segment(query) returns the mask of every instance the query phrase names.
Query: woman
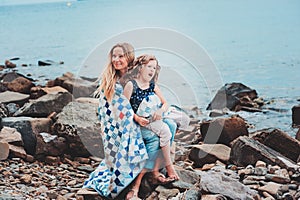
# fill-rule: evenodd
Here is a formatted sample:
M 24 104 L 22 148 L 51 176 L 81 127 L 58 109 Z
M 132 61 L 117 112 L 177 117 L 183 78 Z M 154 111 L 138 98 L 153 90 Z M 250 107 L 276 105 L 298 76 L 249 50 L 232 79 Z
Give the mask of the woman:
M 122 43 L 114 45 L 109 54 L 108 63 L 102 75 L 101 83 L 97 91 L 99 94 L 99 105 L 98 112 L 102 130 L 101 134 L 105 151 L 105 158 L 84 183 L 84 188 L 93 188 L 102 196 L 110 198 L 114 198 L 133 181 L 142 170 L 148 158 L 147 150 L 143 140 L 140 128 L 133 120 L 134 114 L 129 102 L 123 94 L 123 88 L 121 84 L 122 78 L 132 66 L 134 59 L 134 49 L 129 43 Z M 147 140 L 150 148 L 151 157 L 156 157 L 154 155 L 159 148 L 159 144 L 154 137 Z M 126 198 L 133 199 L 137 197 L 137 192 L 131 193 Z M 151 161 L 148 165 L 152 165 Z

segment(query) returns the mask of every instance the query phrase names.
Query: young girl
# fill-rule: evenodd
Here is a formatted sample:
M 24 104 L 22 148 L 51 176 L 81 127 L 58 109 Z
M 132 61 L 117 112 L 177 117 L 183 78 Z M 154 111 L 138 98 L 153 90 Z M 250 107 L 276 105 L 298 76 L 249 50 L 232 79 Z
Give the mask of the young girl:
M 160 138 L 160 144 L 163 156 L 165 160 L 166 169 L 169 177 L 169 179 L 176 180 L 180 179 L 175 170 L 171 160 L 170 153 L 170 145 L 171 133 L 166 123 L 163 122 L 162 117 L 163 113 L 167 111 L 168 107 L 167 103 L 162 94 L 158 85 L 156 85 L 160 68 L 158 62 L 154 56 L 150 55 L 142 55 L 136 59 L 135 63 L 135 67 L 132 73 L 133 79 L 126 84 L 124 88 L 124 96 L 128 98 L 135 114 L 134 115 L 134 120 L 139 124 L 149 129 L 157 134 Z M 154 171 L 153 173 L 159 173 L 157 169 L 157 172 Z

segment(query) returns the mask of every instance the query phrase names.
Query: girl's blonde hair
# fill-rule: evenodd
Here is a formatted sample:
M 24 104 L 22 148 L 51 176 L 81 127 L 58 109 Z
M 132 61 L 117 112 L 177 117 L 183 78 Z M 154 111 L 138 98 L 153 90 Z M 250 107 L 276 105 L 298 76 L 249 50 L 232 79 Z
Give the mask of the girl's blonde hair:
M 157 65 L 156 67 L 155 74 L 151 81 L 157 82 L 159 73 L 161 68 L 158 63 L 158 61 L 154 55 L 144 54 L 136 58 L 133 64 L 134 64 L 133 70 L 131 72 L 131 76 L 136 79 L 139 73 L 139 72 L 143 65 L 147 64 L 152 60 L 156 61 Z
M 106 98 L 109 102 L 111 101 L 115 91 L 115 85 L 119 77 L 120 79 L 121 77 L 120 71 L 116 70 L 113 65 L 112 62 L 112 58 L 113 50 L 118 47 L 122 48 L 123 52 L 128 64 L 128 70 L 133 68 L 133 63 L 135 58 L 134 49 L 132 45 L 128 43 L 119 43 L 115 45 L 114 45 L 110 51 L 108 57 L 108 63 L 105 68 L 101 76 L 101 83 L 99 87 L 98 87 L 96 91 L 96 95 L 103 91 Z

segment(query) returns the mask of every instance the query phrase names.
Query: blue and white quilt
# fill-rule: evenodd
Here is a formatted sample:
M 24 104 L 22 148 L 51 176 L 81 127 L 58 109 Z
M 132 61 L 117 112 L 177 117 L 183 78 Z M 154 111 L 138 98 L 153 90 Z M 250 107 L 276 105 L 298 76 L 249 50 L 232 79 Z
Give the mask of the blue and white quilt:
M 125 188 L 130 184 L 143 168 L 148 157 L 139 126 L 133 122 L 133 117 L 134 113 L 128 100 L 123 94 L 123 89 L 120 84 L 116 84 L 115 94 L 111 103 L 108 103 L 102 92 L 100 95 L 98 111 L 102 129 L 102 136 L 105 153 L 105 158 L 99 165 L 90 175 L 88 179 L 84 183 L 84 188 L 93 188 L 102 196 L 110 198 L 114 198 Z

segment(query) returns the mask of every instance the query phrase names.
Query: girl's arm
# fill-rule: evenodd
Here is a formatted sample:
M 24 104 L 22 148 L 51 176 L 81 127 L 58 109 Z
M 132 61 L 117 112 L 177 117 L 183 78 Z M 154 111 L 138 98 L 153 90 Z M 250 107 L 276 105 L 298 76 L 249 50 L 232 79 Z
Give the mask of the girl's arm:
M 133 85 L 131 81 L 130 81 L 125 85 L 123 93 L 126 98 L 130 101 L 130 100 L 132 93 L 133 89 Z M 149 120 L 145 119 L 147 118 L 141 117 L 139 116 L 134 113 L 134 117 L 133 115 L 134 120 L 140 124 L 142 126 L 146 126 L 149 122 Z
M 154 120 L 158 120 L 162 118 L 162 113 L 167 111 L 168 110 L 168 106 L 167 102 L 163 96 L 163 95 L 158 85 L 155 85 L 154 91 L 157 96 L 159 97 L 162 104 L 162 107 L 156 112 L 155 113 L 154 117 L 153 115 Z
M 123 93 L 125 97 L 129 100 L 130 100 L 132 93 L 133 89 L 133 85 L 131 81 L 129 81 L 129 83 L 128 81 L 126 85 L 125 85 Z

